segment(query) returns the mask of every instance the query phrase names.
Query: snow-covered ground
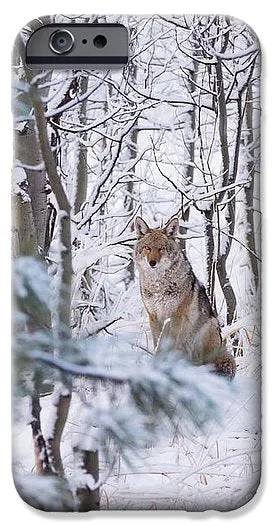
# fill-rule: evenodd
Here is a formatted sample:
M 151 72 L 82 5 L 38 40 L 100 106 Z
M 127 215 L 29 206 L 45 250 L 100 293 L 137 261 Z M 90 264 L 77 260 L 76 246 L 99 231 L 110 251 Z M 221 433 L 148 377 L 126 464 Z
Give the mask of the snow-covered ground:
M 114 449 L 114 461 L 112 471 L 100 454 L 100 476 L 104 481 L 101 488 L 101 509 L 182 509 L 190 511 L 200 511 L 209 509 L 230 510 L 238 507 L 250 500 L 257 488 L 260 475 L 260 450 L 261 445 L 260 422 L 260 392 L 258 352 L 257 345 L 251 345 L 251 353 L 237 358 L 238 371 L 233 385 L 233 400 L 229 402 L 222 421 L 209 423 L 207 430 L 203 431 L 181 422 L 178 431 L 168 429 L 161 423 L 155 445 L 139 449 L 130 466 Z M 82 401 L 94 395 L 87 380 L 80 379 L 76 382 L 68 420 L 63 434 L 62 453 L 65 470 L 73 485 L 74 469 L 72 447 L 80 430 L 80 418 Z M 25 425 L 28 409 L 27 398 L 21 406 L 22 418 L 14 427 L 14 471 L 25 474 L 34 471 L 34 460 L 30 426 Z M 51 395 L 42 398 L 42 422 L 45 429 L 52 410 Z M 150 337 L 145 315 L 139 339 L 136 335 L 135 344 L 141 347 L 146 344 L 146 339 Z M 126 322 L 129 331 L 129 324 L 125 320 L 117 322 L 117 331 L 124 331 Z M 136 351 L 137 358 L 140 353 Z

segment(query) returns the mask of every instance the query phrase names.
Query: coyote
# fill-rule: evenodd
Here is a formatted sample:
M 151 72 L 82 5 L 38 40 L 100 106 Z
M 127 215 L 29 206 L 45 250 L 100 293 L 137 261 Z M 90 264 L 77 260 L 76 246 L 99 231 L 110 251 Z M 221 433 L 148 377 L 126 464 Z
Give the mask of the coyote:
M 221 337 L 221 333 L 219 323 L 212 309 L 204 287 L 197 279 L 188 260 L 180 248 L 176 240 L 179 224 L 178 218 L 172 217 L 164 227 L 151 229 L 141 217 L 137 217 L 135 223 L 137 239 L 135 250 L 135 259 L 139 270 L 141 295 L 148 314 L 155 349 L 158 350 L 161 341 L 164 337 L 168 339 L 173 349 L 183 352 L 186 358 L 194 364 L 213 364 L 217 372 L 233 379 L 236 371 L 235 359 L 227 352 Z

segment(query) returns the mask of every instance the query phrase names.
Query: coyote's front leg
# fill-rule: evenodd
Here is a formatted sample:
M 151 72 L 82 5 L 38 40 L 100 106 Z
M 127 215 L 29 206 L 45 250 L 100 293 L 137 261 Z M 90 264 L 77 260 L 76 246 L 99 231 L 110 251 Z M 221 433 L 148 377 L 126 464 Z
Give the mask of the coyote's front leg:
M 154 349 L 156 349 L 159 338 L 161 334 L 162 329 L 162 325 L 161 324 L 158 320 L 156 315 L 154 314 L 149 313 L 149 321 L 152 334 L 153 338 Z

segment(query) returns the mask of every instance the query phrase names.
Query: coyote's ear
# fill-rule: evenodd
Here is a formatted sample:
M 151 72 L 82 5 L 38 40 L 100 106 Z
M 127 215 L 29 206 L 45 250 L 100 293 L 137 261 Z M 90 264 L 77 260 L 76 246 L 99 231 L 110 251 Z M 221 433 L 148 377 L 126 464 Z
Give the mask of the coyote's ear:
M 135 227 L 138 240 L 139 239 L 149 232 L 149 228 L 145 221 L 140 217 L 136 217 L 135 223 Z
M 165 233 L 167 237 L 171 237 L 175 239 L 177 235 L 179 227 L 179 221 L 177 217 L 175 217 L 170 219 L 164 228 L 164 233 Z

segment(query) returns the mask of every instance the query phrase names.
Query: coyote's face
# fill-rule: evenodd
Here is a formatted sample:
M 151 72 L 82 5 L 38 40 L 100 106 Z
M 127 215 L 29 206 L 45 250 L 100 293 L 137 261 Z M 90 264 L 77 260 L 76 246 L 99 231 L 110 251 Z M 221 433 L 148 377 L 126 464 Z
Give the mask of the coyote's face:
M 139 265 L 145 269 L 149 267 L 153 269 L 164 270 L 170 267 L 173 260 L 173 252 L 175 255 L 179 249 L 175 240 L 178 230 L 179 225 L 177 217 L 170 219 L 164 228 L 160 228 L 150 229 L 145 221 L 141 218 L 137 216 L 135 223 L 136 231 L 138 240 L 135 253 L 137 262 Z

